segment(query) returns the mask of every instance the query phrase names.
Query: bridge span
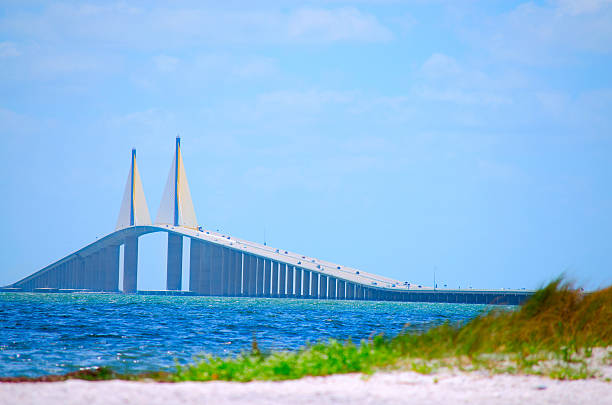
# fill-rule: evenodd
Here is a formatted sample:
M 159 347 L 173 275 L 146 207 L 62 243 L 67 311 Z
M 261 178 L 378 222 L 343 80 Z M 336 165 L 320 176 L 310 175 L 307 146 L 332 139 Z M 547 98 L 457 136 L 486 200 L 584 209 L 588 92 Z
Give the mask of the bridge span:
M 73 292 L 80 291 L 137 293 L 138 261 L 138 238 L 142 235 L 159 232 L 168 234 L 166 294 L 180 294 L 182 283 L 183 241 L 189 239 L 189 291 L 182 294 L 198 295 L 326 299 L 499 304 L 517 305 L 525 301 L 533 292 L 520 290 L 458 290 L 436 289 L 419 286 L 292 252 L 241 239 L 198 227 L 183 163 L 180 147 L 180 138 L 177 137 L 175 153 L 165 190 L 155 223 L 151 222 L 136 162 L 136 151 L 132 150 L 132 159 L 116 230 L 110 234 L 57 261 L 29 276 L 0 290 L 7 291 L 51 292 Z M 123 245 L 123 282 L 120 289 L 120 249 Z

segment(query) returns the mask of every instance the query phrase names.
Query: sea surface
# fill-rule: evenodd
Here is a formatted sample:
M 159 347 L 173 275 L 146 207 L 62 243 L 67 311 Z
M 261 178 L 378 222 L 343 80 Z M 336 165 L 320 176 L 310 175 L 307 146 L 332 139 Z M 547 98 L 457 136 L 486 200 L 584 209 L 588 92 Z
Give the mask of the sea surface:
M 136 372 L 156 370 L 173 370 L 177 363 L 183 364 L 193 361 L 194 357 L 203 353 L 226 357 L 250 350 L 254 337 L 261 351 L 297 349 L 311 342 L 351 338 L 355 343 L 379 333 L 392 337 L 403 330 L 422 331 L 446 321 L 455 322 L 469 320 L 488 308 L 484 305 L 429 303 L 412 303 L 245 298 L 157 296 L 107 294 L 56 294 L 0 293 L 0 376 L 35 376 L 71 372 L 85 367 L 108 366 L 120 372 Z

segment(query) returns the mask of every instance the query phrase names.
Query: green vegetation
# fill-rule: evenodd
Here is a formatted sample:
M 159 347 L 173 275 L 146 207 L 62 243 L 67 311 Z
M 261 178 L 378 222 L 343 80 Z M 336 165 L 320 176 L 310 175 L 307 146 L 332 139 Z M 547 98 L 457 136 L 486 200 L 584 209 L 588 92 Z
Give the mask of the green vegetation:
M 236 381 L 296 379 L 305 376 L 320 376 L 338 373 L 362 372 L 367 374 L 382 369 L 406 369 L 425 374 L 444 367 L 466 370 L 484 369 L 494 373 L 518 373 L 541 374 L 560 379 L 592 378 L 596 374 L 588 364 L 595 347 L 609 348 L 612 344 L 612 286 L 586 295 L 559 279 L 536 292 L 532 298 L 517 311 L 491 310 L 462 325 L 444 324 L 422 333 L 404 333 L 392 338 L 379 335 L 357 345 L 350 341 L 342 342 L 335 340 L 308 346 L 298 351 L 261 353 L 254 340 L 252 351 L 233 358 L 222 358 L 211 356 L 199 357 L 192 365 L 178 366 L 176 373 L 152 373 L 136 375 L 120 375 L 106 368 L 87 370 L 56 377 L 60 379 L 74 378 L 91 379 L 150 379 L 158 381 L 194 381 L 227 380 Z M 610 363 L 612 355 L 609 351 L 604 361 Z
M 593 347 L 609 347 L 612 343 L 612 287 L 585 295 L 558 279 L 538 291 L 520 310 L 511 312 L 491 310 L 463 325 L 444 324 L 421 334 L 405 333 L 389 339 L 379 335 L 357 346 L 352 341 L 342 342 L 333 340 L 313 345 L 296 352 L 280 352 L 263 354 L 256 350 L 233 358 L 203 357 L 194 364 L 179 368 L 171 378 L 176 381 L 191 380 L 203 381 L 216 380 L 248 381 L 253 380 L 279 380 L 353 372 L 370 373 L 378 369 L 406 368 L 422 373 L 429 373 L 440 367 L 457 367 L 461 369 L 486 369 L 496 372 L 518 372 L 543 374 L 562 379 L 592 377 L 586 361 Z

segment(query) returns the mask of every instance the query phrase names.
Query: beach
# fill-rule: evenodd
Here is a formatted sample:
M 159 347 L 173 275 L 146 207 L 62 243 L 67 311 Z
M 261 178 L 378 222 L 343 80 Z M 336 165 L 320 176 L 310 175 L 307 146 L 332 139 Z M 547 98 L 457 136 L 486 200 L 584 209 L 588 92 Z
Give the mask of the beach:
M 363 404 L 467 404 L 471 405 L 488 404 L 584 404 L 595 405 L 612 404 L 612 383 L 599 379 L 565 381 L 536 376 L 498 374 L 493 376 L 478 372 L 444 372 L 426 375 L 406 371 L 396 372 L 380 372 L 370 376 L 359 374 L 349 374 L 307 378 L 280 382 L 186 382 L 178 383 L 132 382 L 118 380 L 94 382 L 76 380 L 48 383 L 0 383 L 0 404 L 15 405 L 41 404 L 54 405 L 86 404 L 90 405 L 105 404 L 216 404 L 228 403 L 237 404 L 314 404 L 320 405 Z M 610 373 L 612 367 L 606 367 L 606 373 Z

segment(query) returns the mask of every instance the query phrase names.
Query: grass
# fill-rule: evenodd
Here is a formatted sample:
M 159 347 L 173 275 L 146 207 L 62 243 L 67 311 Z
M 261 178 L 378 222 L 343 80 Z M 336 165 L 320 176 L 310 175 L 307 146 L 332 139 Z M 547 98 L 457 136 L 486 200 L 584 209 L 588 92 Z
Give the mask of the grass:
M 351 341 L 331 341 L 310 345 L 298 351 L 262 353 L 254 340 L 251 352 L 232 357 L 201 356 L 191 364 L 184 366 L 178 365 L 175 373 L 161 372 L 129 375 L 119 374 L 107 368 L 81 371 L 61 376 L 44 376 L 37 381 L 53 381 L 71 378 L 95 380 L 114 379 L 169 381 L 205 381 L 218 380 L 237 381 L 297 379 L 306 376 L 321 376 L 340 373 L 360 372 L 368 374 L 381 369 L 407 369 L 422 373 L 429 373 L 443 367 L 471 370 L 484 369 L 494 373 L 522 373 L 546 375 L 559 379 L 592 378 L 596 373 L 587 366 L 593 347 L 612 347 L 612 286 L 586 295 L 561 279 L 557 279 L 538 291 L 518 311 L 491 310 L 464 324 L 444 324 L 422 333 L 404 333 L 392 338 L 378 335 L 358 345 Z M 612 353 L 605 360 L 610 364 Z
M 516 312 L 494 310 L 487 312 L 463 325 L 452 325 L 447 323 L 420 334 L 404 333 L 392 338 L 379 335 L 356 346 L 352 341 L 341 342 L 334 340 L 309 346 L 296 352 L 277 352 L 262 354 L 257 349 L 234 358 L 202 357 L 193 364 L 179 367 L 171 380 L 178 381 L 192 380 L 197 381 L 222 380 L 238 381 L 295 379 L 303 377 L 355 372 L 370 373 L 378 369 L 406 368 L 423 373 L 429 373 L 437 368 L 450 366 L 462 369 L 486 369 L 496 372 L 518 372 L 544 374 L 560 379 L 589 377 L 593 374 L 587 368 L 585 359 L 593 347 L 609 347 L 612 342 L 612 286 L 586 295 L 561 279 L 557 279 L 538 291 Z

